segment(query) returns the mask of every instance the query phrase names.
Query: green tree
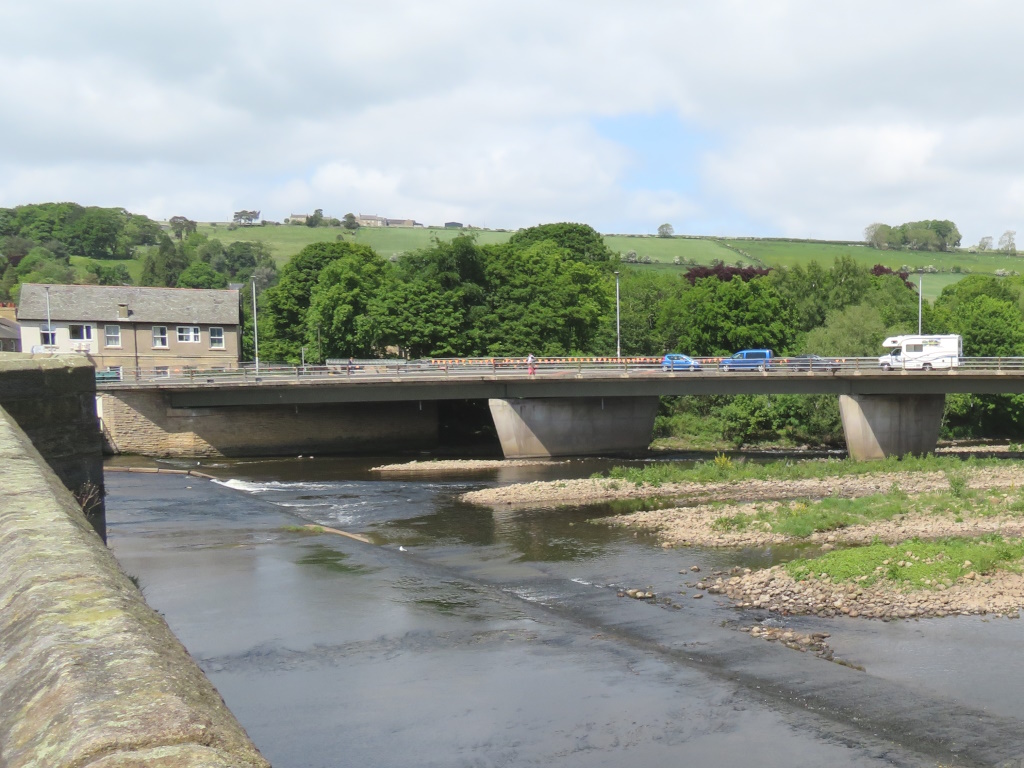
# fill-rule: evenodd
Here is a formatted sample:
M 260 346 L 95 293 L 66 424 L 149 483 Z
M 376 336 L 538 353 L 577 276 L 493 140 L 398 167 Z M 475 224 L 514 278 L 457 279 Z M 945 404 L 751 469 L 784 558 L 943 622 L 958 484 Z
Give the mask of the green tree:
M 126 266 L 121 263 L 111 265 L 93 261 L 89 261 L 85 268 L 90 278 L 90 282 L 101 285 L 132 285 L 132 279 Z
M 674 234 L 674 229 L 672 225 L 668 223 L 664 223 L 658 227 L 657 233 L 658 237 L 665 238 L 671 238 Z
M 319 333 L 324 355 L 328 357 L 363 357 L 376 356 L 383 351 L 381 342 L 382 332 L 374 314 L 369 311 L 370 305 L 390 277 L 390 264 L 371 250 L 365 249 L 350 252 L 328 263 L 321 271 L 310 298 L 310 304 L 305 320 L 305 342 L 309 344 L 316 341 Z
M 321 226 L 324 220 L 324 217 L 322 209 L 316 209 L 314 213 L 306 219 L 306 227 L 315 228 Z
M 715 277 L 708 277 L 696 281 L 692 287 L 664 303 L 658 322 L 658 333 L 671 348 L 699 356 L 723 356 L 743 348 L 771 348 L 778 354 L 785 353 L 797 339 L 794 308 L 765 277 L 755 278 L 747 282 L 735 279 L 724 282 Z
M 299 360 L 300 349 L 307 339 L 306 316 L 309 310 L 311 298 L 320 278 L 321 271 L 329 264 L 338 259 L 349 257 L 368 259 L 377 256 L 368 246 L 348 242 L 318 242 L 305 247 L 281 269 L 278 282 L 263 293 L 262 298 L 265 308 L 260 317 L 261 349 L 266 338 L 266 358 L 277 360 Z
M 598 265 L 578 261 L 552 240 L 543 239 L 525 247 L 520 243 L 489 247 L 486 265 L 487 297 L 487 312 L 480 320 L 485 354 L 520 355 L 530 352 L 545 355 L 558 355 L 607 351 L 607 341 L 600 341 L 608 312 L 613 306 L 613 282 L 609 273 Z
M 182 288 L 223 289 L 227 287 L 228 281 L 226 276 L 216 271 L 209 264 L 199 261 L 191 263 L 179 276 L 175 286 Z
M 184 216 L 172 216 L 168 222 L 175 236 L 179 241 L 182 240 L 184 235 L 197 232 L 197 222 L 191 220 Z
M 348 230 L 352 231 L 357 230 L 360 226 L 354 214 L 350 213 L 346 213 L 343 218 L 343 227 Z
M 176 285 L 179 277 L 188 267 L 191 262 L 190 254 L 182 247 L 176 247 L 173 241 L 165 234 L 161 234 L 156 251 L 150 250 L 143 259 L 143 264 L 139 284 L 144 286 L 165 287 L 172 287 Z
M 831 311 L 824 325 L 811 330 L 806 336 L 803 343 L 803 351 L 825 356 L 846 357 L 868 357 L 881 355 L 881 344 L 888 334 L 888 329 L 878 309 L 866 303 Z
M 588 225 L 572 223 L 557 223 L 536 226 L 520 230 L 511 236 L 509 243 L 513 248 L 522 249 L 545 240 L 549 240 L 567 251 L 569 258 L 576 261 L 591 262 L 611 262 L 614 256 L 604 243 L 603 236 Z

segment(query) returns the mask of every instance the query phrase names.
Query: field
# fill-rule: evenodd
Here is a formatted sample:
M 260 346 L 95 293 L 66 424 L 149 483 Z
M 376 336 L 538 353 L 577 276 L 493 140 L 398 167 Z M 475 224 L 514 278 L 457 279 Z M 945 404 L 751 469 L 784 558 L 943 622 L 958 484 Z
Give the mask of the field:
M 716 259 L 731 264 L 742 257 L 719 244 L 714 239 L 700 238 L 663 238 L 646 236 L 606 235 L 604 239 L 606 244 L 613 253 L 625 254 L 632 250 L 637 253 L 638 258 L 650 257 L 653 262 L 672 264 L 675 258 L 694 260 L 701 264 L 709 264 Z
M 429 246 L 433 240 L 449 240 L 462 233 L 474 233 L 480 244 L 504 243 L 512 233 L 506 232 L 433 228 L 374 228 L 364 227 L 351 234 L 346 230 L 335 227 L 324 227 L 314 228 L 290 225 L 241 227 L 230 231 L 226 223 L 214 224 L 199 224 L 198 232 L 220 240 L 226 245 L 235 241 L 259 241 L 267 244 L 279 266 L 304 247 L 314 242 L 335 241 L 340 235 L 349 241 L 368 245 L 384 257 Z

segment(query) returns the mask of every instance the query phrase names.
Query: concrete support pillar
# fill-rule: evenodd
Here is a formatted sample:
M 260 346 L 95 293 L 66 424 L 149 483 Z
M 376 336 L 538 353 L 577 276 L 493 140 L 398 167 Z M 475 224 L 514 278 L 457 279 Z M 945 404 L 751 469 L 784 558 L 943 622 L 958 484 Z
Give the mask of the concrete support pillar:
M 658 397 L 490 399 L 489 406 L 505 458 L 519 458 L 588 455 L 644 451 L 649 445 L 659 402 Z
M 941 395 L 840 395 L 839 404 L 849 455 L 857 461 L 876 460 L 891 456 L 901 456 L 909 453 L 917 455 L 934 452 L 937 442 L 944 408 L 945 396 Z

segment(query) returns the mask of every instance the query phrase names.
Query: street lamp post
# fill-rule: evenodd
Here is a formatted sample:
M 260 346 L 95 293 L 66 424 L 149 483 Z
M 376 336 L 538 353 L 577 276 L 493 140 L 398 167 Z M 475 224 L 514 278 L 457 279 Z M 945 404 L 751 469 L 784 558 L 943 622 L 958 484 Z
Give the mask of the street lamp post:
M 620 320 L 620 273 L 616 270 L 614 273 L 616 281 L 616 359 L 621 358 L 621 343 Z
M 257 377 L 259 377 L 259 362 L 258 339 L 257 316 L 256 293 L 256 282 L 254 277 L 252 281 L 252 293 L 253 315 L 254 346 L 255 366 L 255 372 Z
M 921 335 L 922 331 L 922 306 L 923 284 L 923 274 L 919 274 L 919 314 L 918 331 L 918 335 Z

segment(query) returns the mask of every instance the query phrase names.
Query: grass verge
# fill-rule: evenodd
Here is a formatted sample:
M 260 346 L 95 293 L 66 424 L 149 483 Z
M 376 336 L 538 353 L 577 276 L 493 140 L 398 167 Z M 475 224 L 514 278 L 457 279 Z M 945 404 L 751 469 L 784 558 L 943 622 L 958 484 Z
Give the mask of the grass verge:
M 1024 556 L 1024 540 L 1007 541 L 996 534 L 979 538 L 951 538 L 934 541 L 911 540 L 894 545 L 878 544 L 833 551 L 812 559 L 800 559 L 789 562 L 783 567 L 790 576 L 799 581 L 827 577 L 833 581 L 856 582 L 869 585 L 884 581 L 910 589 L 945 589 L 961 578 L 993 573 L 1000 570 L 1020 573 Z

